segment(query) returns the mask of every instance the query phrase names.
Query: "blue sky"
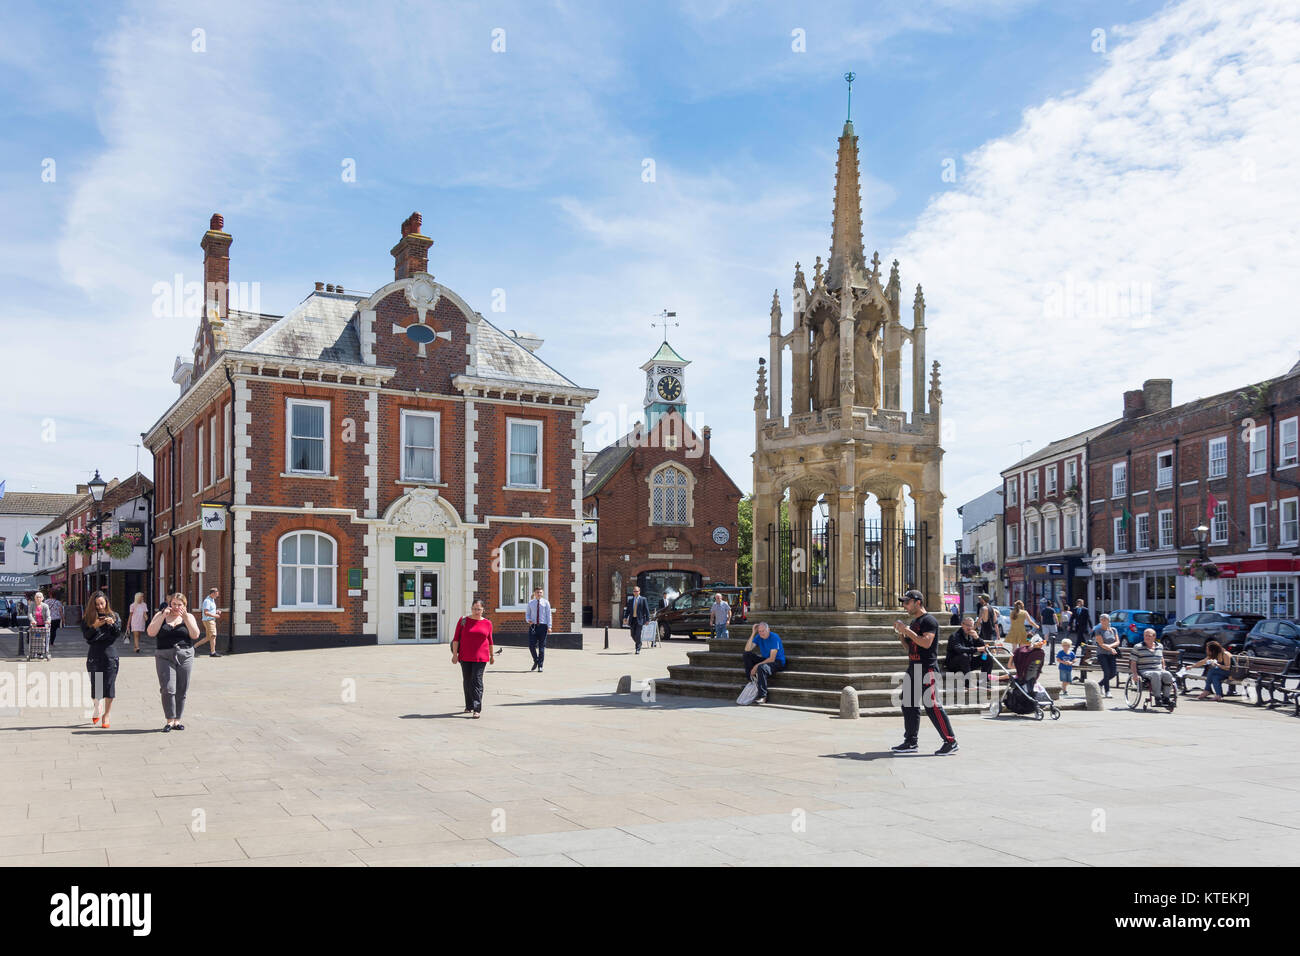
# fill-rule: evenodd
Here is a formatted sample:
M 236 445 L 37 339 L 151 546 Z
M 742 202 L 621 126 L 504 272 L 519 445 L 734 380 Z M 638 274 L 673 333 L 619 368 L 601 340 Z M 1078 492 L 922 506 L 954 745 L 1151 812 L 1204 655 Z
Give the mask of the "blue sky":
M 283 314 L 319 280 L 369 292 L 391 277 L 390 249 L 410 211 L 422 211 L 433 273 L 501 327 L 533 330 L 547 341 L 540 355 L 581 384 L 602 390 L 588 417 L 623 406 L 639 412 L 641 365 L 659 341 L 650 321 L 664 307 L 681 316 L 670 340 L 689 359 L 690 408 L 714 426 L 714 453 L 743 488 L 751 486 L 753 372 L 765 343 L 773 287 L 788 301 L 793 262 L 826 255 L 846 68 L 856 71 L 853 114 L 861 145 L 866 249 L 900 259 L 905 288 L 925 282 L 932 357 L 942 361 L 949 436 L 945 475 L 952 540 L 956 505 L 990 488 L 1026 440 L 1035 447 L 1115 416 L 1122 392 L 1149 377 L 1174 377 L 1176 402 L 1275 375 L 1295 362 L 1300 196 L 1291 167 L 1300 93 L 1300 27 L 1289 5 L 1262 0 L 1064 4 L 1021 1 L 791 4 L 714 2 L 639 8 L 620 4 L 397 4 L 376 12 L 341 4 L 68 6 L 18 3 L 0 45 L 0 203 L 0 317 L 11 351 L 0 408 L 10 428 L 3 470 L 9 490 L 63 491 L 93 468 L 124 478 L 135 466 L 133 443 L 175 397 L 171 361 L 191 348 L 194 322 L 151 314 L 154 283 L 202 277 L 198 242 L 214 210 L 233 235 L 231 280 L 259 283 L 263 310 Z M 1065 283 L 1141 286 L 1154 315 L 1047 316 L 1043 298 Z M 357 182 L 342 182 L 341 165 L 355 159 Z M 41 182 L 44 159 L 56 161 L 56 181 Z M 505 313 L 491 312 L 494 289 L 505 290 Z M 655 160 L 655 182 L 642 182 L 643 160 Z M 505 52 L 492 52 L 493 30 L 504 29 Z M 794 51 L 793 30 L 804 30 L 806 52 Z M 957 181 L 939 175 L 951 157 Z

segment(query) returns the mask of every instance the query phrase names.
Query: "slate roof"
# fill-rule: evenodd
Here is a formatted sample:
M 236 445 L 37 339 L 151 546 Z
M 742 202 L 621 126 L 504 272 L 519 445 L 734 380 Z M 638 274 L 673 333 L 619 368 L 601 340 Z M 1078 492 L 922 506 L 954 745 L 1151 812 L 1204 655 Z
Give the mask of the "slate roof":
M 1003 470 L 1003 473 L 1010 471 L 1043 458 L 1050 457 L 1069 448 L 1095 438 L 1121 422 L 1123 419 L 1117 419 L 1065 438 L 1055 441 L 1027 456 L 1008 468 Z
M 526 382 L 572 388 L 579 388 L 575 383 L 557 371 L 512 337 L 480 317 L 477 339 L 477 367 L 466 372 L 479 377 Z
M 87 493 L 86 495 L 73 495 L 74 502 L 61 513 L 38 531 L 39 536 L 61 528 L 72 515 L 90 503 L 92 497 Z
M 634 445 L 629 440 L 631 433 L 617 442 L 601 450 L 587 467 L 585 473 L 584 497 L 588 497 L 599 492 L 609 480 L 634 452 Z
M 9 492 L 0 500 L 0 514 L 35 515 L 60 515 L 81 497 L 77 494 Z
M 356 303 L 362 300 L 364 296 L 324 292 L 313 292 L 290 312 L 267 327 L 238 350 L 248 352 L 318 361 L 362 364 L 360 345 L 355 326 L 350 320 L 356 312 Z
M 250 342 L 284 316 L 229 310 L 224 326 L 228 347 L 233 350 L 243 350 Z

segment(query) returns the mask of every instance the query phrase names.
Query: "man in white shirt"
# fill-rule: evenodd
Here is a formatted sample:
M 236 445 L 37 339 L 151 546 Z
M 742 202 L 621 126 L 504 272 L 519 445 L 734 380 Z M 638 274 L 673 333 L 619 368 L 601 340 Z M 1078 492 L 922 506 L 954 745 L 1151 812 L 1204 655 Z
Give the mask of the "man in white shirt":
M 206 636 L 198 641 L 194 646 L 195 650 L 200 647 L 206 642 L 210 644 L 210 657 L 217 657 L 221 656 L 217 651 L 217 633 L 216 629 L 217 621 L 221 614 L 216 603 L 219 592 L 218 588 L 212 587 L 201 605 L 201 613 L 202 625 Z
M 710 611 L 710 618 L 714 639 L 728 639 L 728 625 L 731 614 L 731 608 L 720 593 L 715 593 L 713 604 Z
M 543 589 L 538 587 L 533 590 L 533 597 L 526 608 L 526 621 L 529 626 L 529 648 L 533 661 L 532 670 L 542 673 L 543 669 L 546 637 L 552 623 L 551 606 L 543 596 Z

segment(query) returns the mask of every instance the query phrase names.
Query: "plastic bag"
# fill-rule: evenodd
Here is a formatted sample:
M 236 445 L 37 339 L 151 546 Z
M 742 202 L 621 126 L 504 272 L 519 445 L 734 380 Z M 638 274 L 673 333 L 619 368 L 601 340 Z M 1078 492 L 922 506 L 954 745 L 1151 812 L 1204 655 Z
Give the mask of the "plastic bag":
M 742 690 L 735 702 L 739 705 L 748 705 L 758 698 L 758 686 L 756 681 L 750 680 Z

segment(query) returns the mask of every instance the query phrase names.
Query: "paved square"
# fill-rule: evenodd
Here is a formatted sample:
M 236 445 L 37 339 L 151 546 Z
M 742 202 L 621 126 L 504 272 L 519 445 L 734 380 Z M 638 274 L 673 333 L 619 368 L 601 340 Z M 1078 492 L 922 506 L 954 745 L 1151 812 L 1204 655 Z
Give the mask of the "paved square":
M 123 654 L 111 730 L 95 729 L 79 710 L 34 707 L 0 710 L 0 862 L 9 865 L 717 865 L 1206 864 L 1290 864 L 1300 860 L 1300 720 L 1237 703 L 1181 701 L 1176 713 L 1129 713 L 1118 697 L 1100 714 L 1068 710 L 1058 722 L 955 716 L 961 752 L 951 758 L 893 758 L 885 752 L 901 738 L 901 718 L 846 721 L 824 714 L 672 697 L 644 700 L 638 681 L 662 677 L 697 644 L 674 642 L 633 657 L 626 632 L 611 632 L 611 651 L 601 651 L 601 631 L 591 630 L 586 651 L 549 651 L 545 674 L 530 673 L 527 649 L 508 647 L 487 674 L 484 718 L 463 718 L 460 675 L 445 646 L 357 648 L 197 658 L 183 732 L 159 733 L 163 722 L 151 656 Z M 82 643 L 67 639 L 52 663 L 25 664 L 25 673 L 82 670 Z M 619 675 L 632 674 L 637 693 L 613 694 Z M 923 753 L 938 747 L 937 735 L 922 721 Z M 0 646 L 12 656 L 14 637 L 0 632 Z M 0 670 L 18 676 L 20 663 L 10 657 Z

